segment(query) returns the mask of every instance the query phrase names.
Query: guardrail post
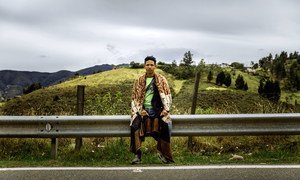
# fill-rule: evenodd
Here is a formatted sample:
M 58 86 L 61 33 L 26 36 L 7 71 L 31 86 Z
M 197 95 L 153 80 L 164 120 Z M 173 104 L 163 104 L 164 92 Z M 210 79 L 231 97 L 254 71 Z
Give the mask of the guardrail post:
M 58 143 L 58 139 L 56 138 L 51 138 L 51 159 L 57 159 L 57 155 Z
M 194 88 L 193 97 L 191 110 L 191 114 L 195 114 L 197 102 L 197 98 L 199 86 L 200 78 L 200 72 L 198 71 L 196 72 L 195 81 Z M 188 148 L 192 148 L 192 142 L 193 136 L 188 136 Z
M 77 86 L 77 115 L 83 115 L 84 113 L 84 92 L 85 86 L 81 85 Z M 75 143 L 76 143 L 75 145 L 75 149 L 76 151 L 80 151 L 81 147 L 82 147 L 83 143 L 82 137 L 78 137 L 80 138 L 76 138 Z

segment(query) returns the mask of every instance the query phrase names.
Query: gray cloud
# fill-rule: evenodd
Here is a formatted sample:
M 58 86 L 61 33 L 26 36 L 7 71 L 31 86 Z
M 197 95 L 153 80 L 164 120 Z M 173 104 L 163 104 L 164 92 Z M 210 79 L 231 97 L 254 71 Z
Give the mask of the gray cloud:
M 108 51 L 115 55 L 120 54 L 120 53 L 116 48 L 116 47 L 110 44 L 106 44 L 108 45 L 106 46 Z
M 163 60 L 170 61 L 175 60 L 180 61 L 185 51 L 191 50 L 196 62 L 203 58 L 208 62 L 227 62 L 232 60 L 245 62 L 256 61 L 261 57 L 273 53 L 279 53 L 283 50 L 288 51 L 299 51 L 300 43 L 300 25 L 299 21 L 300 17 L 300 1 L 294 0 L 251 0 L 247 1 L 233 0 L 192 0 L 188 1 L 174 0 L 154 0 L 150 1 L 138 0 L 88 0 L 84 1 L 78 0 L 62 0 L 58 1 L 46 0 L 14 0 L 8 1 L 0 0 L 0 69 L 38 70 L 47 71 L 56 71 L 61 69 L 76 70 L 98 63 L 125 63 L 133 59 L 141 60 L 147 55 L 154 55 Z

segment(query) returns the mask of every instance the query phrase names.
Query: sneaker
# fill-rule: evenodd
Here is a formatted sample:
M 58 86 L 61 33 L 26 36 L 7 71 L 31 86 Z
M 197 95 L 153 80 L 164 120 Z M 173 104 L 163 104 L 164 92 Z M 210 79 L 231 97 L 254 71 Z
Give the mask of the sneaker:
M 160 153 L 158 153 L 158 156 L 163 163 L 166 164 L 170 163 L 170 161 L 169 161 Z
M 133 159 L 131 164 L 133 165 L 136 164 L 141 164 L 141 158 L 138 158 L 138 156 L 134 156 L 136 157 Z

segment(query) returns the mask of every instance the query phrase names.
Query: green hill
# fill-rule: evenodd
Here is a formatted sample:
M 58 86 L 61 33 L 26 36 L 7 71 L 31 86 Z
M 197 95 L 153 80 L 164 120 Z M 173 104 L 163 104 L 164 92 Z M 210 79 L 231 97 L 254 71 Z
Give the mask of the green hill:
M 141 69 L 132 69 L 122 68 L 86 76 L 81 76 L 53 86 L 37 90 L 29 94 L 16 98 L 4 103 L 0 103 L 0 111 L 2 115 L 76 115 L 76 85 L 85 85 L 85 115 L 124 115 L 130 113 L 130 100 L 132 84 L 135 78 L 145 70 Z M 192 164 L 231 163 L 228 159 L 233 152 L 245 156 L 245 160 L 240 163 L 250 163 L 273 162 L 277 163 L 292 162 L 299 162 L 298 153 L 299 140 L 289 136 L 255 137 L 249 137 L 194 137 L 191 149 L 187 148 L 188 140 L 184 137 L 178 137 L 172 138 L 173 144 L 173 152 L 175 160 L 178 164 L 188 165 Z M 58 161 L 49 161 L 50 146 L 46 139 L 39 140 L 23 139 L 2 139 L 0 142 L 1 147 L 0 156 L 3 160 L 1 166 L 6 168 L 12 160 L 16 160 L 9 166 L 26 166 L 29 158 L 29 163 L 33 162 L 38 166 L 91 166 L 126 165 L 130 162 L 132 155 L 128 150 L 129 138 L 124 138 L 119 141 L 114 138 L 88 138 L 84 139 L 85 144 L 83 149 L 79 152 L 74 151 L 74 144 L 71 139 L 63 139 L 59 140 L 59 148 L 60 155 Z M 259 97 L 255 90 L 255 85 L 252 85 L 253 89 L 248 92 L 235 90 L 233 86 L 228 88 L 216 86 L 213 82 L 211 83 L 206 82 L 206 77 L 204 74 L 201 79 L 196 112 L 197 114 L 246 113 L 272 113 L 295 112 L 300 112 L 291 106 L 282 104 L 273 104 L 266 100 Z M 158 70 L 158 72 L 164 74 L 167 78 L 173 93 L 173 103 L 172 114 L 189 114 L 192 102 L 194 80 L 180 80 L 176 79 L 171 75 Z M 143 145 L 144 158 L 145 162 L 156 162 L 155 149 L 155 145 L 153 139 L 147 139 Z M 255 77 L 249 77 L 245 74 L 245 78 L 254 78 L 252 83 L 259 82 Z
M 117 114 L 129 114 L 130 110 L 130 100 L 132 85 L 134 80 L 145 71 L 142 69 L 135 69 L 122 68 L 114 70 L 108 71 L 87 76 L 80 76 L 62 83 L 35 91 L 31 93 L 11 100 L 1 105 L 2 114 L 7 115 L 76 115 L 76 86 L 81 85 L 85 85 L 85 114 L 95 115 L 110 114 L 112 115 Z M 160 70 L 157 72 L 164 74 L 167 78 L 173 90 L 180 87 L 180 81 L 175 81 L 171 75 L 166 74 Z
M 76 85 L 85 85 L 85 108 L 84 110 L 86 115 L 118 115 L 130 113 L 130 100 L 132 84 L 137 77 L 144 72 L 144 69 L 137 69 L 122 68 L 114 70 L 108 71 L 87 76 L 80 76 L 62 83 L 35 91 L 29 94 L 11 100 L 5 103 L 0 106 L 3 115 L 76 115 Z M 196 112 L 200 114 L 203 113 L 246 113 L 289 112 L 296 112 L 291 107 L 284 105 L 275 105 L 266 100 L 259 97 L 256 89 L 259 81 L 257 77 L 251 76 L 246 73 L 239 72 L 233 77 L 232 85 L 228 88 L 216 86 L 214 83 L 208 83 L 204 74 L 201 79 Z M 173 105 L 172 114 L 186 114 L 190 113 L 190 109 L 192 102 L 192 97 L 194 80 L 176 80 L 173 76 L 158 69 L 157 71 L 166 76 L 168 80 L 173 93 Z M 235 90 L 234 85 L 234 78 L 241 73 L 249 84 L 249 88 L 248 92 Z

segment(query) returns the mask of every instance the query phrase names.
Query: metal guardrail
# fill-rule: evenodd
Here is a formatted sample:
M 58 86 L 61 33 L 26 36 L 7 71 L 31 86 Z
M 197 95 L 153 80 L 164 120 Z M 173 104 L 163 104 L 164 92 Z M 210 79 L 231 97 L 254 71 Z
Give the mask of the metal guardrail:
M 0 116 L 0 137 L 14 137 L 23 138 L 27 137 L 38 138 L 77 137 L 125 137 L 130 135 L 130 129 L 129 127 L 130 117 L 123 115 L 121 116 Z M 214 136 L 219 135 L 221 136 L 228 135 L 293 135 L 300 134 L 300 113 L 293 113 L 289 114 L 228 114 L 206 115 L 173 115 L 171 116 L 173 123 L 172 136 Z
M 52 157 L 55 158 L 57 153 L 55 149 L 57 149 L 57 143 L 55 139 L 61 137 L 126 137 L 130 135 L 130 129 L 129 124 L 130 120 L 129 116 L 121 115 L 123 116 L 0 116 L 0 138 L 52 138 Z M 172 136 L 227 136 L 232 135 L 236 136 L 243 135 L 300 135 L 300 113 L 291 113 L 289 114 L 233 114 L 201 115 L 173 115 L 171 116 L 173 123 Z

